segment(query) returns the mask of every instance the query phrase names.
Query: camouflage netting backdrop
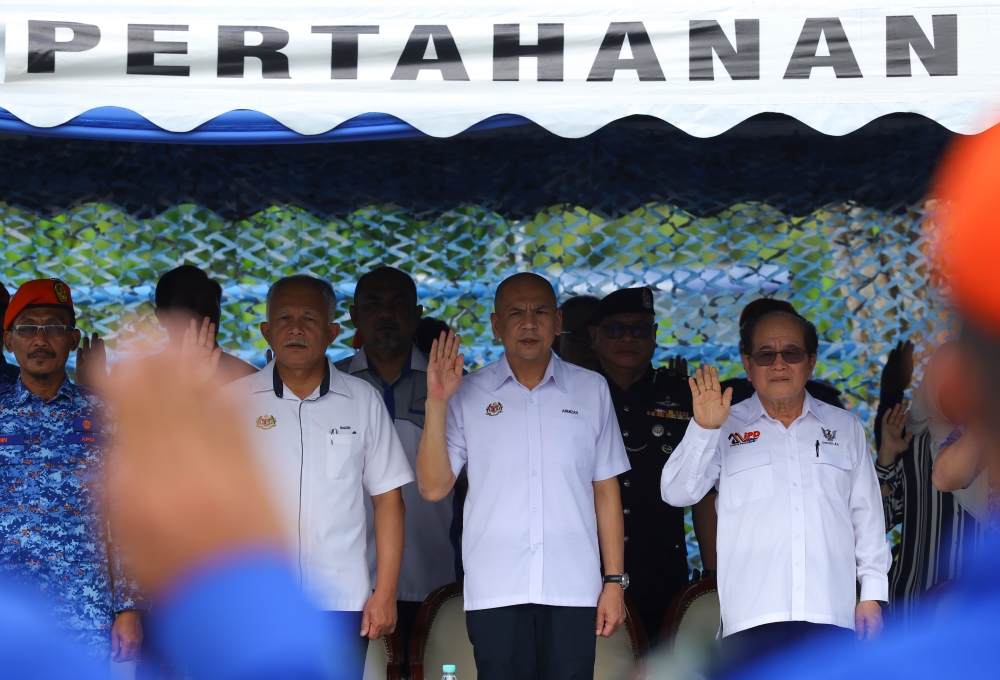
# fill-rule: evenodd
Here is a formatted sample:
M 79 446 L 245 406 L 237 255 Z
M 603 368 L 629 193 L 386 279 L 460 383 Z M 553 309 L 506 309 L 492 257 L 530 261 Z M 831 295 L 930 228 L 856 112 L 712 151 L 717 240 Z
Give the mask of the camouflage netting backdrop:
M 2 280 L 11 290 L 27 279 L 54 276 L 71 284 L 83 329 L 102 334 L 115 354 L 127 351 L 130 337 L 154 329 L 152 297 L 157 276 L 183 262 L 208 270 L 225 290 L 221 343 L 228 349 L 261 365 L 266 347 L 257 329 L 268 284 L 283 275 L 304 271 L 330 280 L 341 295 L 343 333 L 330 353 L 335 359 L 349 354 L 353 332 L 347 312 L 357 275 L 381 263 L 412 273 L 427 313 L 461 330 L 470 369 L 494 360 L 500 351 L 488 328 L 494 286 L 511 272 L 533 270 L 551 278 L 561 296 L 607 293 L 622 286 L 647 285 L 657 290 L 659 361 L 669 354 L 720 363 L 726 376 L 742 374 L 736 351 L 738 313 L 749 300 L 765 295 L 789 300 L 819 327 L 821 342 L 817 375 L 843 390 L 845 402 L 870 426 L 878 396 L 878 376 L 889 349 L 901 338 L 915 341 L 918 359 L 954 330 L 946 309 L 928 285 L 921 224 L 925 217 L 924 195 L 949 133 L 922 118 L 884 119 L 846 137 L 824 137 L 788 119 L 773 117 L 753 120 L 717 138 L 696 140 L 660 122 L 630 119 L 579 140 L 560 139 L 531 126 L 452 138 L 270 147 L 209 147 L 89 142 L 11 137 L 0 139 L 0 228 L 2 232 Z

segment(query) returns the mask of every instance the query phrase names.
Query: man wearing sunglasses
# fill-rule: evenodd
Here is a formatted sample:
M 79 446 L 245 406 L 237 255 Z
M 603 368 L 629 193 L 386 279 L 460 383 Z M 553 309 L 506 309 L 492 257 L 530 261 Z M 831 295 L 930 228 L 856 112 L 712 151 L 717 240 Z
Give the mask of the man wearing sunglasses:
M 108 418 L 103 402 L 92 392 L 82 390 L 67 379 L 65 367 L 69 356 L 80 342 L 81 332 L 75 328 L 75 314 L 68 285 L 54 278 L 26 282 L 14 295 L 4 317 L 4 343 L 21 367 L 20 377 L 13 386 L 0 386 L 0 488 L 4 489 L 0 511 L 0 538 L 5 548 L 0 558 L 0 568 L 5 576 L 33 590 L 42 592 L 56 605 L 62 626 L 79 642 L 89 645 L 95 654 L 121 663 L 137 657 L 143 636 L 136 605 L 137 595 L 128 577 L 123 573 L 115 544 L 109 538 L 107 519 L 101 511 L 107 451 Z
M 619 476 L 625 528 L 625 564 L 630 576 L 629 594 L 651 639 L 655 641 L 673 596 L 689 582 L 684 509 L 665 504 L 660 497 L 659 477 L 664 465 L 683 437 L 692 414 L 691 397 L 685 375 L 671 367 L 653 368 L 652 359 L 657 346 L 652 289 L 643 287 L 618 290 L 602 299 L 587 319 L 591 341 L 599 362 L 598 370 L 607 380 L 631 469 Z M 705 569 L 715 570 L 714 534 L 715 530 L 714 494 L 710 493 L 694 506 L 693 518 Z
M 752 319 L 741 330 L 742 362 L 756 394 L 731 409 L 732 389 L 722 390 L 715 367 L 703 366 L 689 382 L 693 397 L 694 419 L 677 451 L 662 470 L 661 488 L 664 501 L 681 506 L 701 498 L 710 487 L 718 488 L 718 574 L 722 621 L 722 653 L 726 671 L 801 639 L 818 635 L 869 642 L 881 633 L 881 602 L 888 600 L 888 569 L 891 562 L 877 477 L 862 423 L 851 413 L 815 400 L 805 388 L 816 362 L 818 339 L 815 327 L 799 315 L 777 310 Z M 855 582 L 860 582 L 860 599 L 856 595 Z

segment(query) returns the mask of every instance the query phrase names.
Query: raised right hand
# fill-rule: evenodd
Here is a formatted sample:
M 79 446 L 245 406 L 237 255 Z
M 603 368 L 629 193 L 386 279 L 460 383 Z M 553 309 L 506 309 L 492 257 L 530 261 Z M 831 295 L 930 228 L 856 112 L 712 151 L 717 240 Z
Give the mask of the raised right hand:
M 442 331 L 440 337 L 432 342 L 427 373 L 427 399 L 435 401 L 447 401 L 458 391 L 462 378 L 462 373 L 464 365 L 464 355 L 458 353 L 460 342 L 460 336 L 451 331 L 446 334 Z
M 696 369 L 694 376 L 689 377 L 689 385 L 692 390 L 694 419 L 699 426 L 705 429 L 720 429 L 729 416 L 733 390 L 731 387 L 722 392 L 718 378 L 718 368 L 703 365 Z
M 902 404 L 898 404 L 884 414 L 881 435 L 881 446 L 878 452 L 878 462 L 885 467 L 891 465 L 899 455 L 906 452 L 915 434 L 909 433 L 903 436 L 903 432 L 910 413 Z

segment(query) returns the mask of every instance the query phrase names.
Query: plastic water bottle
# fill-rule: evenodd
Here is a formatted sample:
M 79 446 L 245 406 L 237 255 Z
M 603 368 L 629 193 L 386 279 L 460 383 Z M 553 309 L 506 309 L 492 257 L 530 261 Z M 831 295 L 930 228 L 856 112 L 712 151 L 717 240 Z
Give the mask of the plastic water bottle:
M 456 671 L 456 666 L 453 664 L 445 664 L 442 668 L 443 673 L 442 680 L 457 680 Z

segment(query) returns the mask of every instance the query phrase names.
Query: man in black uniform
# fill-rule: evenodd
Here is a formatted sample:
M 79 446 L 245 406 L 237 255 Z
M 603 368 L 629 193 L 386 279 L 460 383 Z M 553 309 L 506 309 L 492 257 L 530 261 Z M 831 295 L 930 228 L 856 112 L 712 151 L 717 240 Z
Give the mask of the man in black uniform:
M 666 611 L 677 592 L 688 584 L 689 576 L 685 538 L 684 509 L 672 507 L 661 500 L 660 477 L 665 462 L 684 435 L 693 410 L 691 393 L 685 373 L 669 367 L 653 368 L 651 360 L 656 347 L 656 329 L 652 291 L 648 288 L 630 288 L 613 292 L 600 301 L 587 321 L 600 365 L 599 371 L 607 379 L 632 470 L 619 476 L 625 527 L 625 564 L 630 580 L 628 591 L 652 643 L 656 643 Z M 704 568 L 712 575 L 715 569 L 715 494 L 711 493 L 692 510 Z

